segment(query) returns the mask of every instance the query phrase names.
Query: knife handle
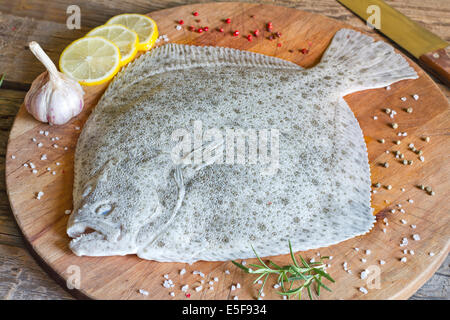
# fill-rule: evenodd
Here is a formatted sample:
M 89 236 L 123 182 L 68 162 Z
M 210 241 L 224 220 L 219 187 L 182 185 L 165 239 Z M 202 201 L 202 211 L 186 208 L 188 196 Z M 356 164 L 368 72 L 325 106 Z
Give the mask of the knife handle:
M 450 87 L 450 59 L 445 50 L 446 49 L 438 49 L 438 50 L 426 53 L 422 55 L 419 59 L 422 64 L 427 67 L 442 81 L 448 86 Z

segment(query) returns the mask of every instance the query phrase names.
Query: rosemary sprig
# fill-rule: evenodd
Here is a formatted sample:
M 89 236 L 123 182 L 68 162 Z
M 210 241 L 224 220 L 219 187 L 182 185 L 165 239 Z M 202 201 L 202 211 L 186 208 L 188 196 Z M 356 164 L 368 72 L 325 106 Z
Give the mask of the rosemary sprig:
M 288 296 L 288 298 L 298 295 L 298 299 L 301 299 L 303 291 L 305 288 L 311 301 L 313 298 L 311 288 L 312 283 L 316 283 L 316 292 L 317 296 L 320 296 L 320 290 L 322 287 L 326 290 L 331 291 L 321 280 L 324 278 L 334 283 L 334 279 L 324 270 L 325 266 L 322 260 L 330 258 L 326 256 L 320 258 L 320 262 L 311 262 L 308 264 L 300 254 L 299 256 L 301 264 L 297 261 L 292 249 L 291 243 L 289 240 L 289 245 L 290 253 L 293 264 L 285 266 L 279 266 L 274 262 L 269 260 L 267 264 L 261 259 L 252 246 L 252 249 L 261 265 L 255 264 L 249 264 L 250 268 L 243 265 L 233 260 L 232 263 L 247 273 L 258 275 L 254 282 L 255 283 L 264 278 L 262 285 L 258 293 L 258 298 L 260 297 L 269 276 L 272 275 L 277 275 L 277 283 L 279 283 L 282 291 L 277 291 L 277 294 Z
M 5 76 L 5 74 L 2 74 L 1 78 L 0 79 L 0 88 L 2 84 Z

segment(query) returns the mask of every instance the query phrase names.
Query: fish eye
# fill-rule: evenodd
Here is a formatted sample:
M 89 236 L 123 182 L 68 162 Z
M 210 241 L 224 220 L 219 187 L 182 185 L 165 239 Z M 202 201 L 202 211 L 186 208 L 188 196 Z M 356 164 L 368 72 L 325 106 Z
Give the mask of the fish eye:
M 104 215 L 104 216 L 109 214 L 112 210 L 112 209 L 111 205 L 107 204 L 103 204 L 99 206 L 95 209 L 96 214 Z
M 93 186 L 90 185 L 86 186 L 82 194 L 83 197 L 85 197 L 91 193 L 92 187 Z

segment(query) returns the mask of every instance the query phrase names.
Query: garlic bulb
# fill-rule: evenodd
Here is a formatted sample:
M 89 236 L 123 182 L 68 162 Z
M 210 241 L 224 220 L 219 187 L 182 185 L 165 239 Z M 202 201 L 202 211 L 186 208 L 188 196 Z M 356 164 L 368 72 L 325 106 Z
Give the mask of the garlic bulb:
M 66 123 L 81 112 L 84 104 L 83 97 L 84 93 L 82 88 L 79 83 L 64 74 L 59 72 L 51 60 L 42 49 L 37 42 L 29 42 L 29 47 L 33 54 L 43 63 L 47 70 L 33 81 L 30 89 L 27 93 L 25 99 L 25 105 L 28 112 L 34 116 L 37 120 L 51 124 L 60 125 Z

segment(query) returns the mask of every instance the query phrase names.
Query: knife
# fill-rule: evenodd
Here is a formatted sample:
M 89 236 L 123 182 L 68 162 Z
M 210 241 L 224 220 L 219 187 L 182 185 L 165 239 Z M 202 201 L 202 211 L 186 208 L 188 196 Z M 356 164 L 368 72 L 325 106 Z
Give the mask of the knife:
M 447 85 L 450 87 L 450 59 L 445 50 L 449 44 L 431 32 L 425 29 L 402 14 L 398 11 L 391 7 L 382 0 L 336 0 L 367 22 L 370 16 L 370 22 L 382 33 L 418 59 L 420 64 L 430 71 Z M 377 17 L 379 17 L 378 24 L 371 21 L 376 21 Z M 378 15 L 375 18 L 374 14 Z

